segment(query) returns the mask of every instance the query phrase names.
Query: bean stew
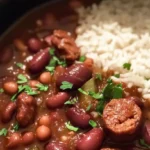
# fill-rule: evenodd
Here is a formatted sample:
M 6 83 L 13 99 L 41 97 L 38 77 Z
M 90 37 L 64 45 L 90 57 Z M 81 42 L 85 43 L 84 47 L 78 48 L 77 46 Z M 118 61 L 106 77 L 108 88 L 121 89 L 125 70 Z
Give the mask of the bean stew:
M 114 83 L 111 78 L 113 75 L 119 78 L 119 74 L 116 74 L 112 71 L 104 72 L 94 64 L 92 59 L 80 55 L 80 48 L 76 45 L 75 40 L 76 36 L 75 31 L 77 24 L 78 16 L 76 13 L 75 8 L 85 5 L 90 5 L 92 1 L 61 1 L 48 4 L 34 11 L 28 15 L 3 37 L 0 43 L 0 71 L 1 69 L 0 78 L 0 150 L 80 150 L 145 150 L 150 149 L 150 121 L 146 118 L 145 113 L 147 110 L 146 104 L 138 91 L 138 87 L 129 88 L 125 83 Z

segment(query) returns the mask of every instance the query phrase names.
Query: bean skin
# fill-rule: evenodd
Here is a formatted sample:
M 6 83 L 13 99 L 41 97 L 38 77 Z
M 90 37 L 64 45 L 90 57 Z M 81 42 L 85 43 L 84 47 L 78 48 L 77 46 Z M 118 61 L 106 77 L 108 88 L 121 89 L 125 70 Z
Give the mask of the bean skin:
M 34 133 L 32 132 L 26 132 L 22 137 L 22 141 L 24 145 L 28 145 L 33 143 L 35 138 Z
M 40 80 L 41 83 L 45 84 L 49 84 L 51 81 L 52 77 L 50 72 L 43 72 L 40 76 L 39 80 Z
M 76 146 L 76 150 L 99 150 L 102 143 L 104 134 L 103 135 L 103 130 L 100 128 L 95 128 L 89 131 L 90 132 L 85 133 L 85 135 L 78 140 Z
M 28 47 L 31 52 L 35 53 L 39 51 L 42 47 L 42 45 L 41 41 L 37 38 L 30 38 L 28 42 Z
M 64 92 L 61 92 L 57 93 L 58 94 L 52 96 L 47 99 L 46 104 L 48 108 L 54 108 L 52 109 L 62 107 L 65 102 L 65 101 L 69 100 L 70 95 L 68 93 Z
M 50 58 L 49 48 L 47 48 L 39 52 L 34 55 L 32 60 L 30 62 L 29 60 L 28 67 L 29 71 L 32 73 L 38 73 L 42 71 L 48 63 L 51 57 Z
M 15 113 L 16 107 L 17 109 L 16 103 L 12 102 L 8 103 L 8 104 L 2 113 L 2 121 L 5 123 L 9 122 L 12 118 L 14 113 Z
M 40 118 L 38 122 L 39 125 L 44 125 L 48 127 L 49 127 L 51 123 L 51 119 L 50 116 L 46 115 L 44 115 L 41 117 Z
M 150 144 L 150 121 L 148 120 L 147 120 L 144 125 L 142 133 L 144 139 L 147 144 Z
M 71 90 L 74 90 L 79 88 L 87 81 L 92 77 L 92 70 L 85 65 L 83 64 L 77 64 L 73 65 L 66 70 L 65 73 L 59 76 L 58 77 L 56 81 L 57 86 L 60 88 L 60 85 L 61 87 L 63 81 L 65 81 L 69 82 L 73 84 L 73 86 Z
M 65 144 L 58 142 L 52 142 L 48 144 L 47 144 L 45 148 L 45 150 L 68 150 L 67 146 Z
M 89 114 L 88 116 L 88 114 L 84 112 L 80 109 L 76 107 L 71 107 L 73 108 L 69 108 L 66 113 L 67 116 L 70 121 L 73 125 L 84 129 L 89 127 L 89 122 L 91 118 Z
M 8 141 L 7 148 L 14 148 L 18 147 L 21 143 L 21 141 L 22 139 L 20 134 L 16 132 L 12 133 L 8 138 Z

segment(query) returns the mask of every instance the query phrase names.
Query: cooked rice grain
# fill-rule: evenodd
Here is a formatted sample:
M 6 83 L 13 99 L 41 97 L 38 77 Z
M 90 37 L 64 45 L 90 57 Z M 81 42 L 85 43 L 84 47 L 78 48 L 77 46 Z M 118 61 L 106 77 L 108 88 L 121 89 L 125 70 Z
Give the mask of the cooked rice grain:
M 79 25 L 76 30 L 77 36 L 76 42 L 79 47 L 81 47 L 81 54 L 94 59 L 95 64 L 103 69 L 103 71 L 113 70 L 122 74 L 119 79 L 114 77 L 111 78 L 115 81 L 120 81 L 128 83 L 131 88 L 132 84 L 140 87 L 139 91 L 142 92 L 144 98 L 149 100 L 150 96 L 150 35 L 150 0 L 104 0 L 98 5 L 94 4 L 90 7 L 86 8 L 79 8 L 77 11 L 79 15 Z M 131 63 L 131 67 L 129 71 L 123 68 L 123 63 Z

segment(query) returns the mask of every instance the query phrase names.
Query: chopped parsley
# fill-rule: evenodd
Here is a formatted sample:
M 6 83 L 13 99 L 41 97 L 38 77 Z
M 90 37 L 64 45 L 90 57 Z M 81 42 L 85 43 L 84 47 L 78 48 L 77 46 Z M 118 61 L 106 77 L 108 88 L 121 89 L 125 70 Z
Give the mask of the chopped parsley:
M 56 61 L 58 65 L 60 65 L 64 67 L 66 67 L 66 61 L 64 60 L 60 60 L 58 57 L 54 56 L 53 55 L 53 60 L 55 60 Z
M 49 52 L 52 57 L 55 53 L 55 49 L 53 48 L 52 47 L 49 51 Z
M 95 79 L 102 81 L 102 75 L 100 74 L 96 74 L 95 77 Z
M 0 88 L 0 93 L 3 93 L 4 91 L 4 89 L 2 88 Z
M 114 74 L 113 76 L 117 78 L 120 78 L 120 74 Z
M 91 120 L 90 119 L 89 123 L 93 128 L 97 127 L 97 123 L 95 121 Z
M 17 77 L 18 80 L 17 83 L 20 84 L 26 83 L 28 81 L 26 77 L 27 76 L 22 75 L 24 74 L 19 74 Z
M 68 129 L 72 131 L 76 132 L 80 129 L 76 127 L 75 127 L 70 124 L 70 122 L 66 122 L 65 124 L 67 128 Z
M 84 62 L 86 58 L 85 56 L 80 56 L 79 60 L 80 62 Z
M 48 86 L 47 85 L 39 84 L 35 86 L 39 89 L 37 90 L 43 91 L 47 91 L 48 90 Z
M 99 101 L 97 106 L 96 107 L 96 111 L 100 113 L 98 114 L 101 114 L 102 115 L 105 103 L 104 100 L 100 100 L 102 101 Z
M 79 88 L 78 91 L 83 94 L 86 95 L 88 95 L 88 92 L 85 91 L 81 88 Z
M 23 69 L 23 66 L 25 66 L 21 63 L 16 63 L 16 66 L 22 69 Z
M 150 145 L 146 144 L 147 143 L 143 140 L 145 139 L 140 139 L 139 141 L 140 145 L 146 148 L 150 149 Z
M 101 99 L 103 95 L 100 93 L 96 93 L 92 91 L 89 91 L 89 95 L 95 99 Z
M 89 104 L 87 108 L 86 107 L 86 112 L 90 111 L 90 110 L 92 106 L 92 104 Z
M 13 130 L 16 131 L 20 130 L 19 129 L 19 125 L 17 121 L 13 126 Z
M 6 136 L 8 132 L 9 131 L 5 128 L 2 128 L 0 131 L 0 136 Z
M 68 89 L 72 89 L 73 85 L 73 84 L 67 81 L 63 81 L 61 87 L 60 85 L 60 89 L 64 90 Z
M 52 74 L 54 73 L 55 67 L 49 66 L 47 66 L 44 68 Z
M 131 64 L 129 63 L 124 63 L 123 66 L 124 69 L 130 70 L 131 66 Z
M 76 104 L 78 100 L 76 99 L 78 98 L 74 98 L 70 100 L 69 100 L 64 103 L 66 105 L 72 105 Z

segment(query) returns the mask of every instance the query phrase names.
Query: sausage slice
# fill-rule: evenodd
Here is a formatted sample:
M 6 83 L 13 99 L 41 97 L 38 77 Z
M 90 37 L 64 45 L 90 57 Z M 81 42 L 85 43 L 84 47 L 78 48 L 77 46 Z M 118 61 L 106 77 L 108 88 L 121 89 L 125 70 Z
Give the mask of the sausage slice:
M 114 99 L 109 102 L 105 107 L 103 113 L 103 118 L 105 127 L 110 135 L 111 138 L 116 141 L 128 141 L 133 140 L 136 135 L 138 129 L 139 129 L 142 119 L 142 112 L 139 106 L 133 101 L 128 101 L 127 99 L 123 98 L 121 99 Z

